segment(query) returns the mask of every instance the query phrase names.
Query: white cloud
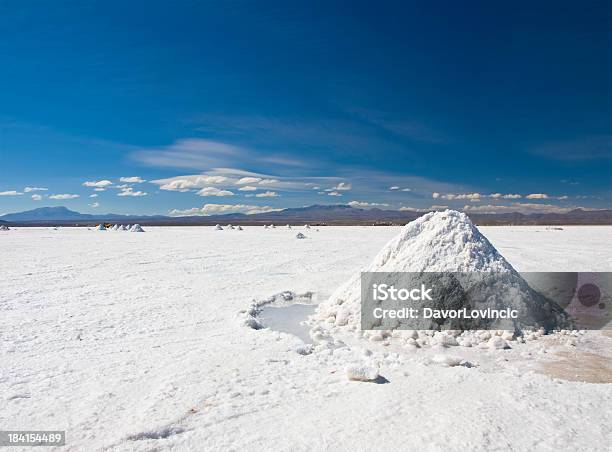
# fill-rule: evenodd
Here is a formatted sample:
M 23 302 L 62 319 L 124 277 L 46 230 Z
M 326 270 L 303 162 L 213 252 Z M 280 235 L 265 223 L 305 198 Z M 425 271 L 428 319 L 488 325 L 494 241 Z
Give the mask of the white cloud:
M 404 188 L 400 191 L 405 192 L 409 192 L 413 190 L 410 188 Z
M 82 184 L 84 186 L 88 187 L 92 187 L 103 188 L 112 185 L 112 182 L 109 180 L 101 180 L 97 181 L 87 181 Z
M 555 199 L 562 200 L 567 200 L 569 197 L 566 195 L 562 195 L 564 196 L 559 196 Z
M 349 206 L 356 207 L 364 208 L 371 207 L 388 207 L 389 205 L 390 204 L 382 203 L 373 203 L 361 201 L 357 201 L 353 200 L 348 203 Z
M 93 208 L 95 208 L 99 207 L 100 204 L 97 202 L 95 202 L 89 205 Z
M 261 206 L 238 204 L 234 205 L 228 204 L 206 204 L 201 208 L 194 208 L 183 210 L 175 209 L 169 212 L 171 216 L 186 216 L 201 215 L 206 216 L 233 213 L 243 213 L 248 215 L 276 211 L 283 209 L 274 208 L 269 206 Z
M 148 193 L 140 191 L 135 191 L 134 192 L 132 188 L 126 188 L 128 189 L 123 189 L 119 194 L 118 192 L 117 196 L 125 197 L 129 196 L 130 197 L 138 197 L 147 196 Z
M 312 189 L 315 190 L 319 190 L 322 188 L 319 186 L 313 186 Z
M 152 182 L 160 185 L 160 190 L 185 192 L 191 189 L 199 189 L 211 185 L 222 184 L 228 181 L 228 177 L 221 176 L 197 175 L 195 176 L 184 176 L 180 178 L 169 179 L 165 180 L 153 181 Z
M 23 195 L 23 193 L 15 191 L 16 190 L 9 190 L 11 191 L 6 191 L 0 192 L 0 196 L 18 196 Z
M 352 186 L 350 183 L 340 182 L 334 187 L 332 188 L 335 190 L 342 191 L 351 190 Z
M 432 194 L 432 198 L 437 199 L 440 197 L 440 193 L 436 192 L 435 192 L 433 193 Z
M 60 200 L 65 200 L 77 198 L 80 196 L 76 194 L 55 194 L 49 196 L 49 199 Z
M 261 179 L 263 180 L 259 181 L 259 185 L 271 185 L 276 184 L 280 181 L 276 179 Z
M 395 191 L 400 189 L 400 187 L 398 186 L 392 186 L 388 188 L 390 189 L 388 190 Z
M 94 188 L 94 191 L 99 192 L 107 191 L 105 190 L 107 189 L 100 187 L 96 187 L 98 188 Z
M 88 196 L 91 198 L 95 198 L 98 197 L 98 194 L 95 193 Z
M 404 206 L 399 209 L 401 211 L 407 211 L 424 212 L 428 212 L 435 211 L 444 210 L 448 208 L 448 206 L 444 205 L 433 205 L 428 208 L 420 208 L 410 207 Z
M 143 183 L 147 181 L 137 176 L 132 176 L 130 177 L 122 177 L 120 178 L 120 182 L 129 183 Z
M 196 193 L 200 196 L 230 196 L 234 195 L 234 193 L 228 190 L 222 190 L 215 187 L 205 187 L 201 189 Z
M 569 207 L 562 207 L 550 204 L 525 203 L 515 202 L 509 205 L 481 205 L 477 206 L 469 205 L 465 205 L 462 209 L 468 212 L 489 213 L 517 212 L 526 214 L 533 213 L 566 213 L 576 208 L 575 206 Z
M 255 197 L 261 198 L 274 197 L 279 197 L 278 193 L 277 193 L 273 191 L 267 191 L 265 192 L 256 194 Z
M 534 193 L 526 196 L 527 199 L 547 199 L 550 197 L 546 194 L 540 193 Z
M 257 189 L 257 187 L 246 185 L 248 186 L 244 186 L 238 189 L 240 191 L 256 191 Z
M 41 191 L 45 191 L 49 190 L 47 188 L 39 187 L 30 187 L 28 186 L 24 188 L 24 192 L 28 193 L 30 192 Z
M 330 196 L 342 196 L 342 194 L 338 192 L 334 191 L 333 191 L 326 193 Z
M 504 197 L 502 198 L 507 199 L 519 199 L 523 197 L 519 194 L 506 194 L 502 196 Z
M 480 199 L 482 195 L 479 193 L 474 193 L 456 194 L 448 193 L 450 194 L 441 195 L 440 197 L 444 199 L 451 200 L 462 200 L 467 199 L 475 202 L 480 200 Z
M 30 197 L 35 201 L 40 201 L 42 198 L 42 196 L 38 194 L 34 194 Z
M 262 178 L 256 177 L 243 177 L 234 183 L 237 185 L 250 184 L 254 184 L 258 183 L 262 181 Z

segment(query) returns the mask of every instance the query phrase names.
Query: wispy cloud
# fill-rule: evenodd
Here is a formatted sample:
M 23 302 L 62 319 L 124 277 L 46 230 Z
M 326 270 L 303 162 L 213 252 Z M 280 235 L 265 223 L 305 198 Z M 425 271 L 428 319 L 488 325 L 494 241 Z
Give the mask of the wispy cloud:
M 141 178 L 142 177 L 135 176 L 131 176 L 129 177 L 122 177 L 120 178 L 120 182 L 127 183 L 143 183 L 147 181 Z
M 77 194 L 54 194 L 49 196 L 49 199 L 58 200 L 66 200 L 78 198 L 80 196 Z
M 262 198 L 270 198 L 277 197 L 281 196 L 277 193 L 273 191 L 268 191 L 260 193 L 259 193 L 255 195 L 255 197 Z
M 368 202 L 362 201 L 357 201 L 353 200 L 348 203 L 351 207 L 361 208 L 382 207 L 389 207 L 389 204 L 385 203 Z
M 234 193 L 228 190 L 224 190 L 214 187 L 205 187 L 197 191 L 197 195 L 205 197 L 208 196 L 216 196 L 220 197 L 227 196 L 232 196 L 235 194 Z
M 268 206 L 262 206 L 239 204 L 205 204 L 200 208 L 193 208 L 184 210 L 174 209 L 170 211 L 170 216 L 194 216 L 198 215 L 205 216 L 234 213 L 243 213 L 248 215 L 267 212 L 277 211 L 282 209 L 275 208 Z
M 20 196 L 24 193 L 13 190 L 8 190 L 10 191 L 4 191 L 0 192 L 0 196 Z
M 117 194 L 117 196 L 124 197 L 141 197 L 146 196 L 149 194 L 147 192 L 139 191 L 134 191 L 133 188 L 129 187 L 128 188 L 122 189 L 120 193 Z
M 82 184 L 83 186 L 87 187 L 104 188 L 109 186 L 113 183 L 109 180 L 100 180 L 98 181 L 87 181 Z
M 38 194 L 35 194 L 31 195 L 32 200 L 37 201 L 38 201 L 42 200 L 42 196 Z
M 530 213 L 566 213 L 577 208 L 577 206 L 570 206 L 564 207 L 551 204 L 526 203 L 515 202 L 509 205 L 481 205 L 477 206 L 471 205 L 464 205 L 463 210 L 467 212 L 488 213 L 502 213 L 506 212 L 509 213 L 513 212 L 529 214 Z
M 612 135 L 597 135 L 595 136 L 589 136 L 567 141 L 553 141 L 543 144 L 532 149 L 532 153 L 544 156 L 552 159 L 573 161 L 584 160 L 612 159 Z
M 40 191 L 47 191 L 48 189 L 49 188 L 37 187 L 33 187 L 27 186 L 24 188 L 24 192 L 26 193 Z

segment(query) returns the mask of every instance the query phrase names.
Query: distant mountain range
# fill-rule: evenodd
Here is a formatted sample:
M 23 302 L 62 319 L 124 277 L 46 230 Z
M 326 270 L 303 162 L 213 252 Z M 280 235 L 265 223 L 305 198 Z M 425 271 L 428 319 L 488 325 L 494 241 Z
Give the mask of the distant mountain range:
M 355 225 L 390 224 L 402 224 L 417 218 L 425 213 L 418 211 L 403 211 L 375 209 L 362 209 L 344 205 L 314 205 L 309 207 L 289 208 L 278 211 L 249 215 L 237 213 L 209 216 L 170 217 L 159 215 L 148 216 L 109 214 L 83 214 L 64 207 L 44 207 L 22 212 L 7 214 L 0 217 L 0 221 L 16 225 L 89 225 L 101 222 L 126 223 L 139 223 L 151 225 L 213 225 L 217 223 L 254 224 L 276 223 L 289 224 L 301 224 L 305 223 L 320 224 Z M 524 225 L 556 225 L 601 224 L 612 225 L 612 210 L 590 210 L 577 209 L 564 213 L 554 213 L 526 214 L 516 213 L 484 214 L 468 214 L 477 225 L 505 225 L 509 224 Z

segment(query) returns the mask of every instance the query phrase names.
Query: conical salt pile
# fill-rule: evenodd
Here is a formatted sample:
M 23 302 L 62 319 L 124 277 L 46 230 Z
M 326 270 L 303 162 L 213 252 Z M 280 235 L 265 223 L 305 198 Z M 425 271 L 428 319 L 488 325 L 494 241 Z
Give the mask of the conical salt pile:
M 550 329 L 563 324 L 566 318 L 559 307 L 545 299 L 530 288 L 524 280 L 472 223 L 466 215 L 457 211 L 447 210 L 442 212 L 431 212 L 407 224 L 378 254 L 365 272 L 461 272 L 481 281 L 486 277 L 489 284 L 493 279 L 493 285 L 476 287 L 481 293 L 489 294 L 497 305 L 519 310 L 519 319 L 512 321 L 515 330 L 543 327 Z M 357 331 L 361 326 L 361 274 L 357 273 L 335 291 L 331 297 L 320 305 L 313 319 L 339 327 Z M 455 321 L 453 329 L 492 329 L 490 322 L 463 323 L 466 328 L 457 328 Z M 427 321 L 427 325 L 417 329 L 448 329 L 453 323 Z M 435 298 L 426 305 L 435 309 L 449 308 L 447 299 Z M 463 289 L 454 279 L 453 287 L 442 285 L 438 287 L 441 291 Z M 423 301 L 413 303 L 415 307 L 423 308 Z M 462 298 L 455 298 L 453 308 L 462 308 L 455 303 Z M 395 326 L 391 321 L 389 330 L 397 327 L 398 323 L 395 319 Z M 490 277 L 477 272 L 495 273 Z M 406 307 L 414 307 L 408 301 Z M 387 322 L 380 325 L 386 328 Z
M 237 230 L 241 231 L 244 229 L 240 226 L 241 225 L 237 226 Z
M 306 229 L 310 229 L 310 227 L 307 223 L 304 227 Z
M 296 236 L 297 239 L 304 239 L 307 237 L 304 234 L 300 233 L 299 232 Z
M 219 224 L 218 223 L 215 227 L 215 230 L 223 230 L 222 226 Z
M 287 224 L 286 227 L 288 229 L 292 229 L 291 225 Z
M 115 231 L 119 230 L 119 226 L 120 225 L 116 224 L 111 228 L 114 232 Z
M 135 224 L 131 227 L 130 232 L 145 232 L 142 227 L 139 224 Z
M 1 225 L 0 228 L 0 230 L 5 231 L 11 230 L 10 229 L 9 227 L 5 225 Z
M 264 225 L 264 229 L 268 229 L 268 225 Z
M 128 226 L 124 225 L 121 225 L 120 229 L 124 231 L 128 231 L 129 230 Z
M 99 231 L 105 231 L 106 229 L 103 224 L 99 224 L 95 229 Z

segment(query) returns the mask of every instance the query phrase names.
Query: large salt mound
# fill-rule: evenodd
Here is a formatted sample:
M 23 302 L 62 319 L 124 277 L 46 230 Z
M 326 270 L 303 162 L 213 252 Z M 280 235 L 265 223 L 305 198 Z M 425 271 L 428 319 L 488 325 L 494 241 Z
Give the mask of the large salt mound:
M 398 235 L 383 248 L 364 272 L 460 272 L 464 273 L 479 272 L 493 272 L 499 274 L 495 279 L 496 284 L 501 284 L 503 289 L 514 295 L 509 300 L 504 298 L 502 308 L 509 307 L 519 309 L 519 319 L 514 322 L 514 328 L 518 331 L 524 328 L 537 328 L 541 326 L 551 329 L 563 324 L 566 320 L 559 307 L 549 302 L 531 289 L 523 279 L 483 235 L 477 229 L 466 215 L 457 211 L 447 210 L 442 212 L 431 212 L 407 224 Z M 335 291 L 329 299 L 320 305 L 314 317 L 314 321 L 321 321 L 336 327 L 358 330 L 361 325 L 361 273 L 357 273 Z M 452 326 L 456 329 L 490 329 L 494 326 L 490 323 L 470 324 L 468 328 L 458 328 L 450 322 L 433 324 L 430 322 L 419 329 L 447 329 Z M 436 299 L 429 306 L 435 309 L 449 309 L 444 304 Z M 390 323 L 389 329 L 396 327 Z M 499 291 L 491 293 L 497 295 Z

